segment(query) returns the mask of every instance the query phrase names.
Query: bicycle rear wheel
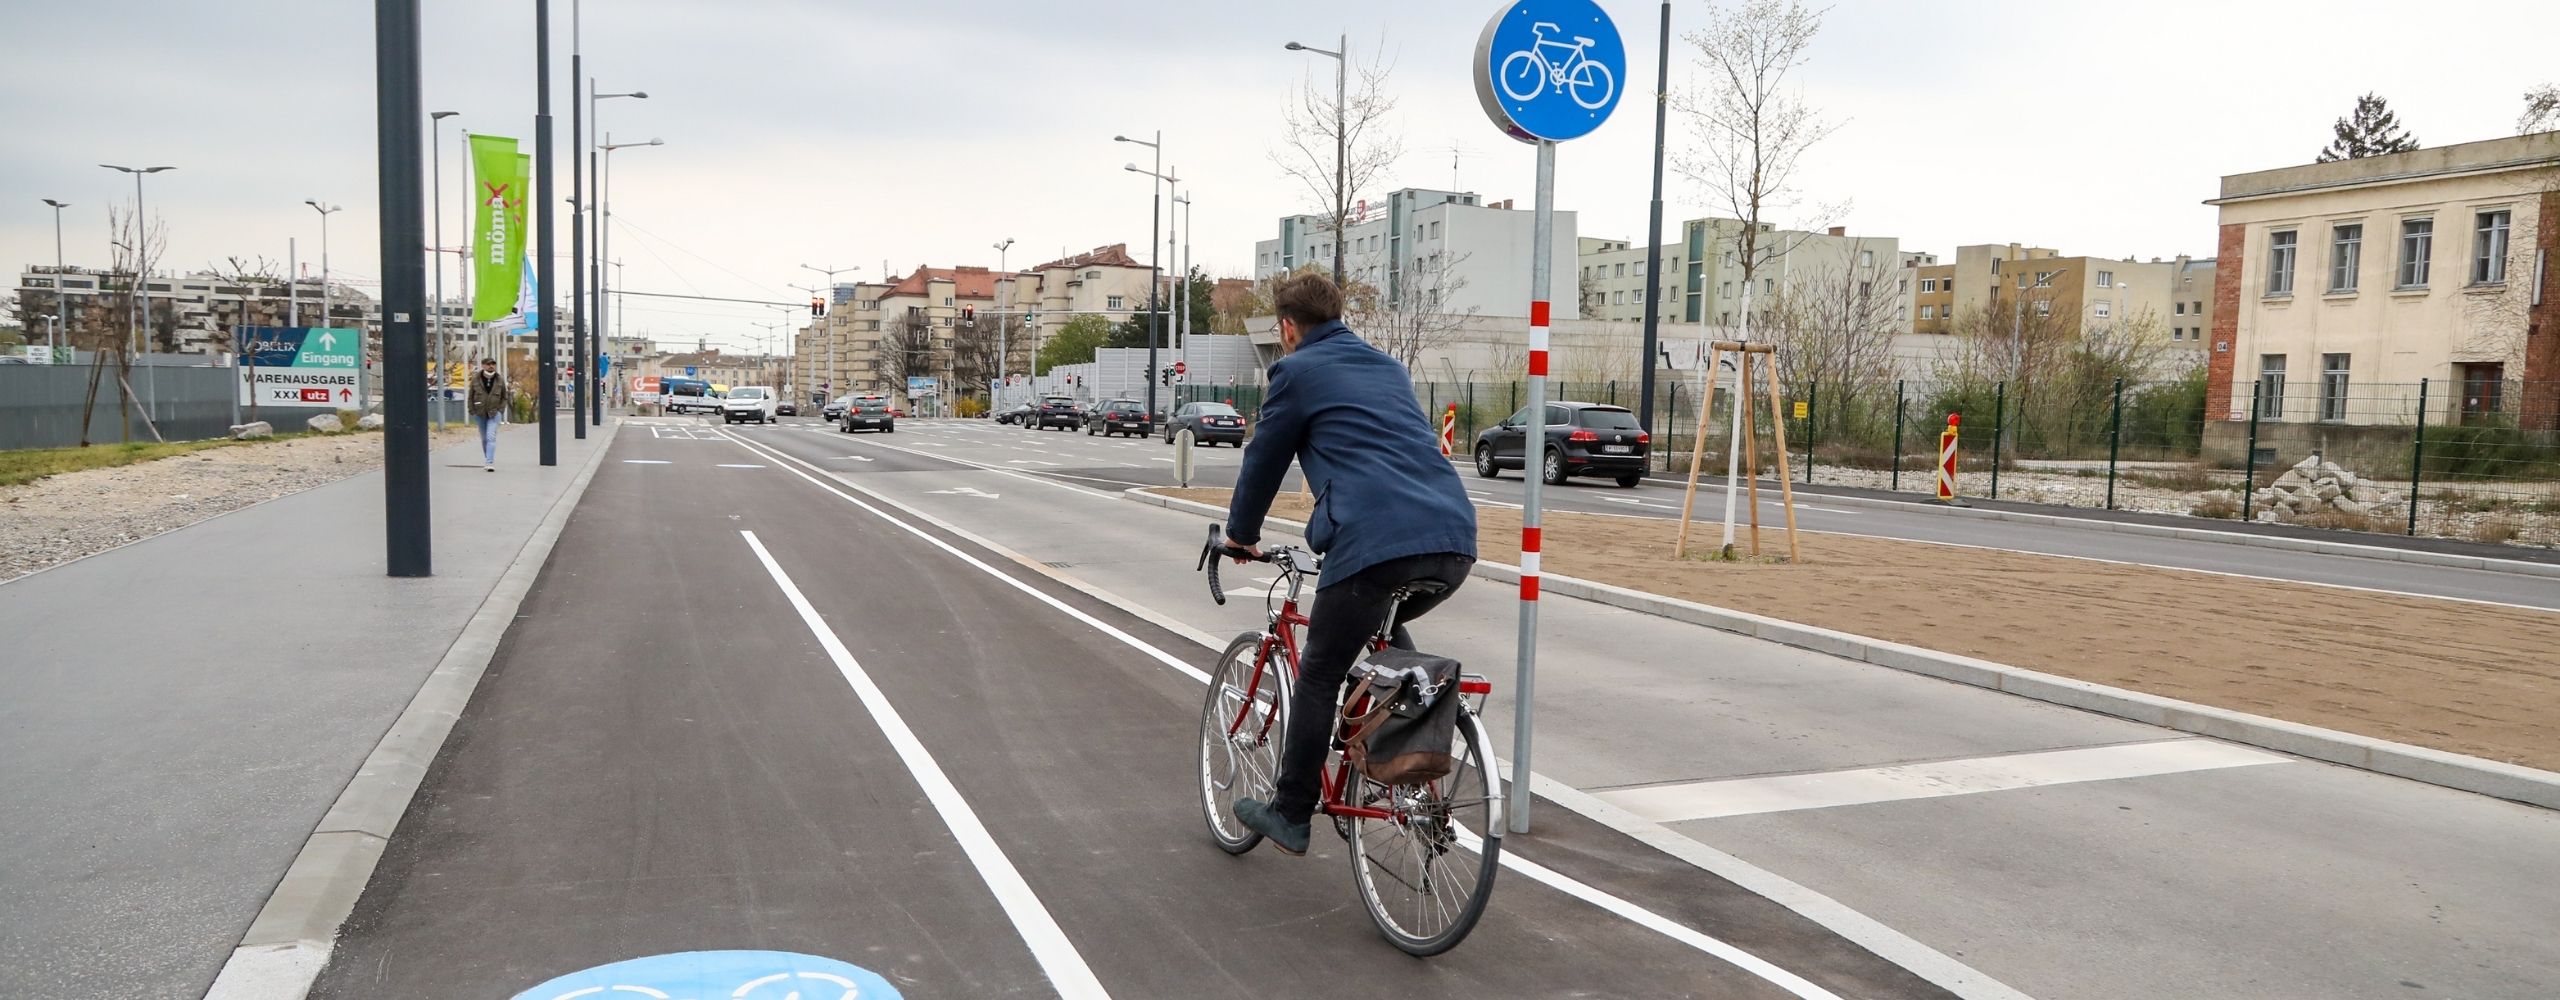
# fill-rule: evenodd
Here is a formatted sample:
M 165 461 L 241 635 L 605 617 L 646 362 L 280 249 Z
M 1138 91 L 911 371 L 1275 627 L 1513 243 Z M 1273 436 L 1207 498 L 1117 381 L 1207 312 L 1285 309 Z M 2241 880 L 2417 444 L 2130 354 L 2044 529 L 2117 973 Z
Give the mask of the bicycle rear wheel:
M 1444 778 L 1413 785 L 1387 786 L 1359 777 L 1349 803 L 1388 810 L 1390 819 L 1355 818 L 1352 827 L 1351 850 L 1356 887 L 1379 930 L 1399 949 L 1417 956 L 1434 956 L 1455 947 L 1475 927 L 1487 904 L 1498 867 L 1502 833 L 1498 783 L 1486 738 L 1470 713 L 1461 713 L 1453 751 L 1456 768 Z
M 1256 847 L 1264 837 L 1236 820 L 1232 809 L 1237 798 L 1252 797 L 1269 803 L 1275 791 L 1281 741 L 1286 731 L 1288 682 L 1279 655 L 1263 656 L 1260 633 L 1248 633 L 1238 636 L 1223 653 L 1211 677 L 1201 719 L 1199 762 L 1203 811 L 1214 841 L 1226 852 L 1239 855 Z

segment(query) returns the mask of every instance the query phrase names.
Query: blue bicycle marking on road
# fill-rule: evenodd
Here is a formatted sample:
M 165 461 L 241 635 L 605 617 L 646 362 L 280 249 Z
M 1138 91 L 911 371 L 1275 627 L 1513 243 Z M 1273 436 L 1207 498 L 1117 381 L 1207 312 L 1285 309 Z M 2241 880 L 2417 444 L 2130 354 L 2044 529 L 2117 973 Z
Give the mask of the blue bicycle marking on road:
M 1515 0 L 1488 24 L 1478 44 L 1476 74 L 1479 97 L 1508 133 L 1526 140 L 1565 141 L 1590 133 L 1610 116 L 1624 90 L 1626 52 L 1613 22 L 1593 0 Z
M 695 951 L 629 959 L 560 976 L 517 994 L 514 1000 L 802 1000 L 900 1000 L 902 994 L 879 975 L 841 961 L 797 953 L 770 951 Z

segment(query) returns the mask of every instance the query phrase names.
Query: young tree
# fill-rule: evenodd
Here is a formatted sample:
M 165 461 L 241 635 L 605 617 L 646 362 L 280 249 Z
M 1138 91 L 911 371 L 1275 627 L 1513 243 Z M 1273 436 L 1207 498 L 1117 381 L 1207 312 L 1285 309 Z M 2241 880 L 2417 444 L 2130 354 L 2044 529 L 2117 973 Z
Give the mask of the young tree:
M 1089 363 L 1095 359 L 1095 351 L 1104 346 L 1112 335 L 1114 325 L 1099 315 L 1081 315 L 1072 319 L 1040 346 L 1035 364 L 1035 374 L 1045 375 L 1058 366 Z
M 1409 260 L 1403 268 L 1398 295 L 1391 299 L 1363 286 L 1366 293 L 1348 303 L 1347 317 L 1360 336 L 1411 370 L 1418 365 L 1424 352 L 1444 346 L 1454 339 L 1477 312 L 1476 307 L 1453 308 L 1451 303 L 1467 285 L 1467 278 L 1456 270 L 1472 254 L 1460 253 L 1446 255 L 1438 253 Z
M 1807 62 L 1809 45 L 1820 28 L 1821 14 L 1790 0 L 1744 0 L 1737 7 L 1715 7 L 1707 26 L 1684 37 L 1696 50 L 1695 63 L 1711 81 L 1705 94 L 1683 94 L 1672 105 L 1688 120 L 1692 148 L 1676 161 L 1681 174 L 1703 187 L 1741 226 L 1730 242 L 1742 273 L 1746 304 L 1763 268 L 1793 250 L 1803 237 L 1783 238 L 1762 229 L 1769 211 L 1793 207 L 1793 175 L 1806 151 L 1837 128 L 1819 117 L 1790 86 L 1789 75 Z M 1818 207 L 1810 214 L 1827 219 L 1842 208 Z M 1804 224 L 1805 231 L 1822 228 L 1818 221 Z
M 910 377 L 934 377 L 943 368 L 943 358 L 930 318 L 919 311 L 888 321 L 882 337 L 876 349 L 875 374 L 886 385 L 875 387 L 884 392 L 903 392 Z
M 1851 431 L 1850 418 L 1860 403 L 1859 390 L 1892 381 L 1894 370 L 1893 341 L 1899 325 L 1894 319 L 1899 298 L 1894 289 L 1895 273 L 1883 267 L 1883 254 L 1869 254 L 1867 264 L 1859 264 L 1864 241 L 1859 241 L 1838 261 L 1809 266 L 1798 260 L 1771 313 L 1770 337 L 1776 342 L 1780 380 L 1790 386 L 1820 385 L 1815 400 L 1825 412 L 1818 417 L 1821 426 Z
M 1335 89 L 1311 75 L 1283 109 L 1283 144 L 1269 154 L 1284 174 L 1303 185 L 1327 220 L 1325 229 L 1334 239 L 1330 274 L 1342 276 L 1342 233 L 1351 222 L 1353 194 L 1368 189 L 1402 154 L 1402 140 L 1388 122 L 1397 101 L 1386 89 L 1391 67 L 1381 59 L 1364 64 L 1343 66 L 1351 78 L 1338 101 Z
M 2333 141 L 2318 154 L 2316 162 L 2326 162 L 2409 151 L 2419 148 L 2419 142 L 2404 130 L 2384 99 L 2372 92 L 2358 97 L 2351 116 L 2335 120 Z

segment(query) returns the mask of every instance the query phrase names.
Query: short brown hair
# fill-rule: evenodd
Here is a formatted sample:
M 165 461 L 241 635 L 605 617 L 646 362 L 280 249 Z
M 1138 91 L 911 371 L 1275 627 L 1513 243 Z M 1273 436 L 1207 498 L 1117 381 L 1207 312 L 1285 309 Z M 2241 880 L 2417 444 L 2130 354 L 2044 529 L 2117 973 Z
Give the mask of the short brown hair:
M 1306 272 L 1283 277 L 1275 286 L 1273 295 L 1275 311 L 1279 317 L 1291 321 L 1301 328 L 1309 328 L 1338 320 L 1343 312 L 1343 296 L 1339 287 L 1321 273 Z

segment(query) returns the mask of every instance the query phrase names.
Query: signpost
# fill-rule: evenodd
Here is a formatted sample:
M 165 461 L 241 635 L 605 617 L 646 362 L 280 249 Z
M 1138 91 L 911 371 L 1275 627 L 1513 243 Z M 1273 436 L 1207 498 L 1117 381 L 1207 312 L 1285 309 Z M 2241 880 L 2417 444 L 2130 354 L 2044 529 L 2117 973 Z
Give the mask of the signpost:
M 1532 247 L 1528 359 L 1528 411 L 1536 415 L 1545 409 L 1548 360 L 1556 144 L 1589 134 L 1606 120 L 1618 102 L 1626 52 L 1613 22 L 1594 0 L 1517 0 L 1499 9 L 1478 37 L 1473 63 L 1475 89 L 1481 106 L 1497 129 L 1536 148 L 1535 206 Z M 1508 828 L 1524 834 L 1529 828 L 1531 756 L 1542 499 L 1541 475 L 1525 475 L 1520 568 L 1520 608 Z
M 239 399 L 243 405 L 357 408 L 358 330 L 318 327 L 241 327 L 235 336 L 250 348 L 234 362 L 239 375 Z

